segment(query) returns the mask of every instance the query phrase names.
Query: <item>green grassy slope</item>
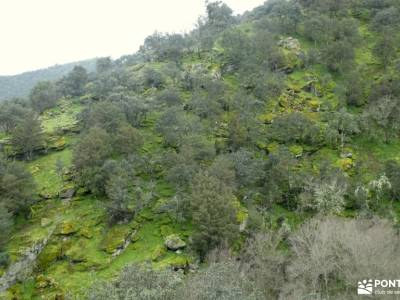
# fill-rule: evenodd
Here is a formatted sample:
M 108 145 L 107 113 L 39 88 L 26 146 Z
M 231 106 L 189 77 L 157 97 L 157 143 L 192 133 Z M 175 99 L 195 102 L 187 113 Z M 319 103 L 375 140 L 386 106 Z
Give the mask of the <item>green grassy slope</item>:
M 6 296 L 10 299 L 53 299 L 58 295 L 71 295 L 80 298 L 95 280 L 113 278 L 125 265 L 135 262 L 151 261 L 155 267 L 172 266 L 180 267 L 195 259 L 192 254 L 185 250 L 180 253 L 168 251 L 163 247 L 165 235 L 176 233 L 187 242 L 193 229 L 190 223 L 177 224 L 168 214 L 159 211 L 157 207 L 166 199 L 172 198 L 174 190 L 162 179 L 156 182 L 155 189 L 157 195 L 155 201 L 130 223 L 108 227 L 104 210 L 104 199 L 97 199 L 87 194 L 85 190 L 74 186 L 70 173 L 73 145 L 80 137 L 77 128 L 77 117 L 87 103 L 78 99 L 63 99 L 56 108 L 47 111 L 41 115 L 42 126 L 47 135 L 49 143 L 56 143 L 60 145 L 27 164 L 38 186 L 38 192 L 44 200 L 32 207 L 32 219 L 18 223 L 7 248 L 13 262 L 18 261 L 26 248 L 50 235 L 50 240 L 38 260 L 38 265 L 31 279 L 11 287 Z M 279 97 L 268 102 L 262 111 L 258 111 L 257 118 L 263 121 L 264 130 L 268 131 L 271 122 L 278 117 L 293 112 L 301 112 L 323 129 L 327 124 L 322 117 L 323 112 L 334 111 L 340 100 L 333 89 L 345 79 L 339 75 L 330 73 L 323 65 L 315 64 L 304 68 L 297 67 L 285 80 L 285 91 Z M 326 146 L 317 149 L 301 144 L 293 144 L 288 147 L 293 156 L 301 157 L 298 162 L 298 168 L 317 170 L 322 161 L 327 160 L 351 177 L 358 162 L 363 162 L 363 178 L 366 182 L 378 176 L 382 170 L 382 163 L 389 159 L 400 160 L 400 143 L 396 141 L 385 143 L 375 143 L 363 138 L 356 138 L 345 145 L 346 152 L 352 152 L 352 157 L 342 158 L 340 149 L 333 149 Z M 362 40 L 356 52 L 356 65 L 362 66 L 378 80 L 384 73 L 371 54 L 375 36 L 362 24 L 359 29 Z M 159 112 L 152 112 L 140 130 L 145 141 L 140 153 L 153 154 L 163 152 L 162 139 L 154 128 L 159 116 Z M 290 226 L 294 228 L 303 222 L 309 215 L 290 211 L 278 204 L 274 204 L 268 212 L 272 226 L 276 226 L 279 218 L 284 216 Z M 196 57 L 188 56 L 183 59 L 183 68 L 189 68 L 197 64 L 204 64 L 209 74 L 222 67 L 216 63 L 200 60 Z M 271 143 L 260 137 L 258 155 L 264 159 L 280 147 L 278 143 Z M 226 85 L 227 93 L 233 95 L 239 84 L 238 76 L 230 75 L 222 79 Z M 77 189 L 77 193 L 69 202 L 58 198 L 59 193 L 71 187 Z M 132 236 L 132 241 L 120 255 L 114 257 L 112 253 L 118 248 L 123 247 L 127 236 Z M 322 95 L 318 97 L 305 88 L 313 81 L 318 87 Z M 306 52 L 313 46 L 298 35 L 302 50 Z M 62 162 L 65 172 L 62 177 L 56 173 L 56 161 Z M 127 69 L 131 76 L 140 76 L 140 68 Z M 147 63 L 153 68 L 162 69 L 163 63 Z M 143 96 L 152 98 L 154 92 L 150 89 L 143 92 Z M 185 101 L 191 96 L 181 89 L 181 96 Z M 347 209 L 342 216 L 352 216 L 357 213 Z M 399 218 L 400 206 L 391 207 Z M 242 25 L 251 33 L 252 23 Z M 329 80 L 322 84 L 323 78 L 330 74 Z M 352 109 L 353 114 L 360 114 L 356 109 Z M 217 136 L 211 135 L 210 139 L 215 141 Z M 172 81 L 167 81 L 168 86 L 173 85 Z M 143 181 L 148 183 L 148 179 L 144 177 Z M 227 112 L 226 119 L 231 117 Z

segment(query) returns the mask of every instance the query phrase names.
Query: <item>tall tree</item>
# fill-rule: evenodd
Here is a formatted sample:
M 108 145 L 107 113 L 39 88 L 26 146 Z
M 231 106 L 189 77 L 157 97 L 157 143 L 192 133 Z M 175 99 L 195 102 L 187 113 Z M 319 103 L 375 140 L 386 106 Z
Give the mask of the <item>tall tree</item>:
M 58 95 L 57 90 L 54 83 L 47 81 L 41 81 L 33 88 L 30 94 L 30 99 L 33 109 L 40 113 L 47 109 L 54 107 L 56 104 L 58 99 Z
M 191 189 L 191 192 L 189 197 L 192 211 L 192 219 L 195 226 L 195 231 L 192 238 L 194 248 L 199 254 L 201 259 L 204 259 L 206 254 L 211 250 L 220 245 L 225 241 L 230 242 L 235 238 L 238 231 L 238 226 L 236 220 L 236 211 L 233 204 L 234 197 L 231 190 L 217 178 L 211 176 L 206 172 L 201 172 L 194 178 Z
M 71 72 L 58 83 L 60 87 L 61 91 L 64 96 L 72 96 L 74 97 L 83 95 L 85 91 L 85 86 L 88 81 L 88 76 L 87 72 L 85 68 L 81 66 L 75 66 Z
M 11 143 L 15 151 L 19 154 L 24 155 L 26 159 L 30 160 L 32 158 L 34 151 L 38 150 L 42 148 L 44 143 L 43 134 L 40 121 L 34 113 L 28 113 L 24 119 L 20 120 L 15 128 L 11 132 Z
M 14 214 L 27 214 L 34 199 L 35 185 L 33 178 L 30 172 L 26 170 L 23 164 L 18 162 L 10 162 L 1 157 L 0 158 L 0 205 L 2 205 L 10 212 Z
M 102 176 L 100 171 L 106 159 L 110 157 L 112 153 L 112 148 L 110 140 L 110 137 L 105 130 L 97 127 L 93 127 L 85 134 L 75 148 L 73 155 L 73 163 L 77 171 L 78 179 L 79 183 L 84 185 L 94 192 L 99 192 L 99 189 L 104 189 L 104 186 L 98 188 L 97 182 L 98 178 Z

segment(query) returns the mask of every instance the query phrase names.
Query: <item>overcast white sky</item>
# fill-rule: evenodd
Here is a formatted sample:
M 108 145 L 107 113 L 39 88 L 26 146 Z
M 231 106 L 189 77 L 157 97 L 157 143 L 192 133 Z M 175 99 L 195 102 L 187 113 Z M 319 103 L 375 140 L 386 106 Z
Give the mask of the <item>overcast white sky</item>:
M 205 2 L 201 0 L 0 0 L 0 75 L 10 75 L 58 64 L 96 57 L 109 56 L 116 58 L 124 54 L 134 53 L 142 43 L 145 37 L 156 31 L 167 32 L 181 32 L 190 30 L 199 16 L 205 14 Z M 238 14 L 262 4 L 265 0 L 224 0 L 228 5 Z

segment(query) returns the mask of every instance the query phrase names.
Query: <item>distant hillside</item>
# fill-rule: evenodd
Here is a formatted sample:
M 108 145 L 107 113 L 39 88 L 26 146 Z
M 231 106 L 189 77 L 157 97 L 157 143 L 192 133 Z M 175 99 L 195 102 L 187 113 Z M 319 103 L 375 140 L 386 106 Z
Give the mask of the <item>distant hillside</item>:
M 75 65 L 80 65 L 86 68 L 89 72 L 95 69 L 96 58 L 88 60 L 60 65 L 56 65 L 48 68 L 34 71 L 26 72 L 21 74 L 10 76 L 0 76 L 0 101 L 6 99 L 17 97 L 22 97 L 28 95 L 31 89 L 38 81 L 47 80 L 55 80 L 59 79 L 66 74 L 72 70 Z

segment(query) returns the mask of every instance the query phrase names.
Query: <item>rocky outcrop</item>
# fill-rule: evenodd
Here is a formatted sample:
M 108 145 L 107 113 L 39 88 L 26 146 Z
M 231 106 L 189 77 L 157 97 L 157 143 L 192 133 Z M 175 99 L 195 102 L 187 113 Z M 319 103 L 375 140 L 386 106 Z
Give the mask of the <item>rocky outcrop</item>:
M 291 51 L 298 55 L 301 53 L 301 47 L 300 43 L 298 39 L 292 37 L 288 37 L 288 38 L 281 39 L 278 43 L 279 46 Z
M 49 237 L 40 242 L 36 243 L 29 249 L 28 249 L 20 259 L 20 260 L 10 266 L 8 269 L 0 279 L 0 293 L 4 292 L 10 287 L 18 282 L 23 280 L 27 278 L 32 272 L 36 264 L 36 260 L 43 250 L 47 244 Z

